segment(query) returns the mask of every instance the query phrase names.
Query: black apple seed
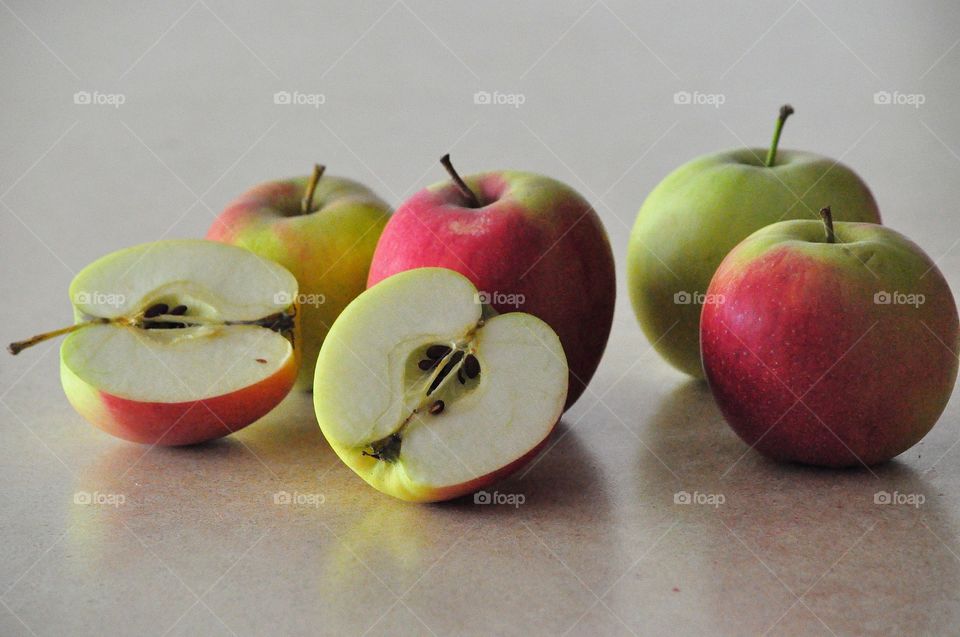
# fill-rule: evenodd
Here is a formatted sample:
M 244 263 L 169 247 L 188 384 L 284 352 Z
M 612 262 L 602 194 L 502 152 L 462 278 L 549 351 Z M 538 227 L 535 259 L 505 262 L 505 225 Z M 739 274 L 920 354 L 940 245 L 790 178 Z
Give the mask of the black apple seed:
M 464 370 L 468 378 L 472 379 L 479 375 L 481 369 L 478 361 L 473 354 L 467 356 L 464 365 Z
M 186 305 L 178 305 L 170 310 L 169 313 L 171 315 L 180 316 L 186 313 L 188 309 Z
M 430 406 L 428 410 L 431 415 L 437 415 L 443 412 L 445 406 L 444 401 L 438 400 Z
M 157 303 L 147 309 L 144 313 L 144 318 L 151 318 L 168 313 L 168 305 L 163 303 Z
M 451 350 L 450 346 L 440 345 L 431 345 L 426 351 L 426 356 L 431 359 L 437 360 L 442 358 L 448 354 Z
M 465 380 L 462 374 L 462 369 L 458 369 L 457 372 L 457 378 L 459 382 L 461 385 L 465 384 Z
M 436 365 L 437 361 L 433 360 L 424 359 L 424 360 L 419 361 L 418 366 L 421 371 L 426 371 L 430 369 Z

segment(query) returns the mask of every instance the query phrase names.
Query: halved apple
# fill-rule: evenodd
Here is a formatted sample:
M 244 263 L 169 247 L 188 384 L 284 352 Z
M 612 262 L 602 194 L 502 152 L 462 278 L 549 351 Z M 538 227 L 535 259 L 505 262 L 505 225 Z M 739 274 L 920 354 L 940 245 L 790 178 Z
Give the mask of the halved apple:
M 345 309 L 328 334 L 317 361 L 314 389 L 315 408 L 322 432 L 340 458 L 373 487 L 397 498 L 413 501 L 446 500 L 475 491 L 519 468 L 536 455 L 562 414 L 568 387 L 568 366 L 558 337 L 544 321 L 522 312 L 497 315 L 481 304 L 479 292 L 465 276 L 443 268 L 420 268 L 396 274 L 364 292 Z
M 70 286 L 76 325 L 10 346 L 12 353 L 54 335 L 70 332 L 61 348 L 61 379 L 68 400 L 80 414 L 102 430 L 130 441 L 163 445 L 185 445 L 221 437 L 250 424 L 271 410 L 292 388 L 298 369 L 298 356 L 294 344 L 297 327 L 297 280 L 285 269 L 244 249 L 205 240 L 168 240 L 136 246 L 107 255 L 80 271 Z

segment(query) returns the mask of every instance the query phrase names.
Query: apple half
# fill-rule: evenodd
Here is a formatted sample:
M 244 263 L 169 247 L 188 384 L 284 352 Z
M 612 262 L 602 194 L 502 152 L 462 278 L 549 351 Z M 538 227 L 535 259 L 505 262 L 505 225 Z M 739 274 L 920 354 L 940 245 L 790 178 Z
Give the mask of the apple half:
M 341 459 L 370 485 L 385 493 L 404 500 L 425 502 L 451 499 L 475 491 L 518 469 L 535 456 L 562 415 L 568 388 L 568 366 L 557 334 L 541 319 L 519 312 L 496 315 L 482 303 L 476 287 L 463 275 L 444 268 L 418 268 L 391 276 L 361 294 L 345 309 L 328 334 L 317 361 L 314 389 L 315 410 L 323 434 Z
M 70 332 L 61 347 L 61 379 L 68 400 L 83 417 L 107 433 L 135 442 L 163 445 L 187 445 L 227 435 L 265 416 L 290 391 L 297 375 L 299 357 L 293 344 L 297 327 L 297 281 L 285 268 L 241 248 L 204 240 L 168 240 L 136 246 L 107 255 L 81 270 L 70 286 L 76 325 L 11 346 L 11 353 L 56 333 Z

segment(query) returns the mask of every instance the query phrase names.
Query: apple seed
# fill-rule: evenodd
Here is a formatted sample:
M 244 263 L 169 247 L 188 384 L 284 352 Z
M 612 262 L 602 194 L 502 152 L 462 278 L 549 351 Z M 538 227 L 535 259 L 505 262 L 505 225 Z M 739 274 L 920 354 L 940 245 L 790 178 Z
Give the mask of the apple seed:
M 445 404 L 443 400 L 437 400 L 430 406 L 428 411 L 432 415 L 437 415 L 443 412 L 445 407 Z
M 151 318 L 168 313 L 168 305 L 163 303 L 157 303 L 147 308 L 144 313 L 144 318 Z
M 464 370 L 468 378 L 472 379 L 477 377 L 480 373 L 481 369 L 477 359 L 472 353 L 466 357 L 464 364 Z
M 429 347 L 426 351 L 426 356 L 431 359 L 436 360 L 441 359 L 447 355 L 451 350 L 449 346 L 437 344 Z

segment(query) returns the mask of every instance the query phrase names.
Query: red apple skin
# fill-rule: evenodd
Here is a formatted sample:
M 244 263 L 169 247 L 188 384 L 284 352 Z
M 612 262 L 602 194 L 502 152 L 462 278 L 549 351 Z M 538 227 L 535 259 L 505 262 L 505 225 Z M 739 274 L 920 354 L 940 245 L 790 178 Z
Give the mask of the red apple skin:
M 829 467 L 872 465 L 895 457 L 919 441 L 934 425 L 950 398 L 957 374 L 958 317 L 953 295 L 938 268 L 916 245 L 892 230 L 872 224 L 837 223 L 837 235 L 846 245 L 824 243 L 824 225 L 814 221 L 791 221 L 772 225 L 750 236 L 726 257 L 712 280 L 701 318 L 701 344 L 705 375 L 723 415 L 737 434 L 749 445 L 772 459 Z M 881 291 L 923 294 L 926 300 L 920 306 L 874 303 L 874 295 Z
M 162 446 L 180 446 L 194 444 L 226 436 L 251 424 L 271 411 L 291 390 L 297 377 L 298 366 L 296 357 L 292 353 L 286 364 L 270 376 L 254 384 L 230 393 L 198 401 L 175 403 L 143 402 L 120 397 L 95 388 L 80 379 L 65 364 L 61 364 L 61 374 L 65 392 L 71 404 L 85 419 L 109 434 L 133 442 Z
M 491 172 L 464 178 L 485 206 L 471 209 L 451 181 L 435 185 L 412 196 L 392 215 L 377 245 L 367 283 L 369 287 L 394 274 L 419 267 L 443 267 L 457 271 L 471 280 L 478 289 L 490 295 L 491 304 L 498 312 L 525 311 L 545 321 L 557 332 L 571 368 L 567 409 L 579 398 L 600 362 L 611 328 L 616 295 L 614 260 L 607 235 L 595 210 L 577 193 L 566 185 L 546 177 L 522 172 Z

